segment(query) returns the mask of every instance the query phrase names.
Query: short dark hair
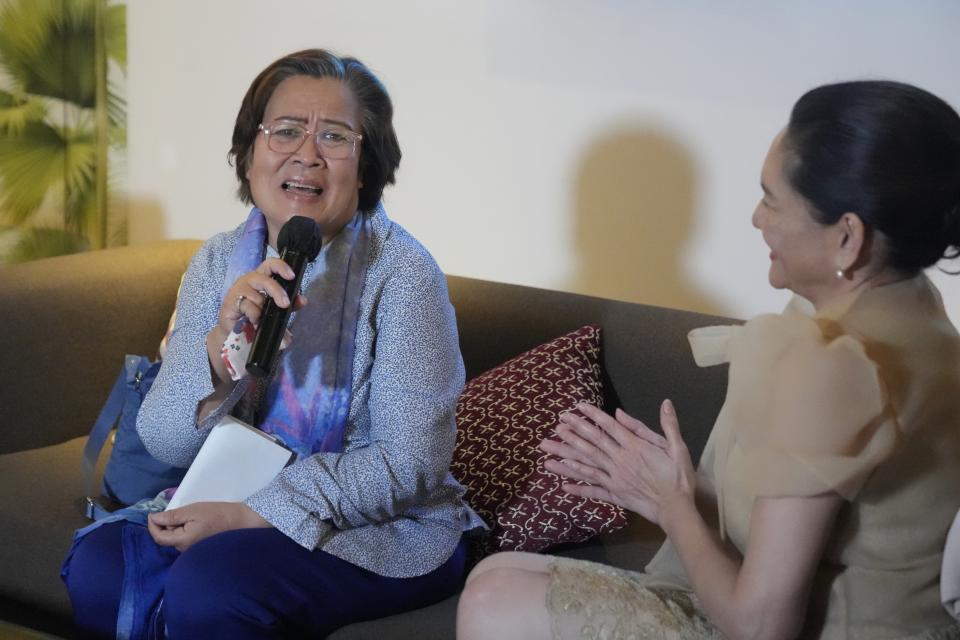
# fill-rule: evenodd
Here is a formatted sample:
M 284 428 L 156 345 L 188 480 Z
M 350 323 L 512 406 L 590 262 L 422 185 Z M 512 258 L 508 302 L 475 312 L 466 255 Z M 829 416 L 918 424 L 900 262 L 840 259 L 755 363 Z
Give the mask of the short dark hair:
M 794 105 L 784 139 L 787 151 L 786 176 L 794 188 L 812 205 L 814 218 L 824 224 L 834 224 L 845 211 L 857 213 L 869 229 L 882 235 L 887 266 L 909 275 L 937 263 L 940 259 L 960 256 L 960 117 L 952 107 L 935 95 L 911 85 L 889 81 L 855 81 L 821 86 L 806 93 Z
M 359 190 L 358 205 L 361 211 L 372 212 L 381 198 L 384 187 L 395 182 L 395 175 L 402 155 L 392 121 L 393 107 L 386 89 L 376 76 L 362 62 L 350 57 L 341 57 L 322 49 L 308 49 L 286 55 L 273 62 L 257 75 L 244 96 L 236 120 L 228 156 L 235 168 L 239 184 L 237 195 L 245 204 L 252 204 L 252 197 L 249 182 L 246 176 L 256 137 L 268 102 L 281 82 L 291 77 L 334 78 L 342 82 L 350 89 L 357 101 L 360 113 L 362 139 L 359 162 L 359 176 L 362 186 Z

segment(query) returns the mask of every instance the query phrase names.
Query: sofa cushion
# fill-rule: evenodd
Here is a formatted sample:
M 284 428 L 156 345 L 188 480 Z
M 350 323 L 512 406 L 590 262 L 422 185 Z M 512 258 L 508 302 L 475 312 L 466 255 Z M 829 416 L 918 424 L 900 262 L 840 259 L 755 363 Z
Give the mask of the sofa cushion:
M 594 535 L 624 527 L 627 519 L 622 509 L 604 502 L 574 497 L 563 491 L 561 478 L 543 469 L 543 460 L 548 456 L 538 449 L 538 443 L 552 434 L 562 412 L 573 410 L 576 403 L 584 401 L 603 406 L 600 362 L 600 328 L 590 324 L 530 350 L 475 378 L 466 385 L 457 405 L 458 438 L 451 472 L 467 489 L 465 499 L 492 528 L 481 545 L 481 553 L 508 550 L 537 552 L 561 543 L 585 541 Z

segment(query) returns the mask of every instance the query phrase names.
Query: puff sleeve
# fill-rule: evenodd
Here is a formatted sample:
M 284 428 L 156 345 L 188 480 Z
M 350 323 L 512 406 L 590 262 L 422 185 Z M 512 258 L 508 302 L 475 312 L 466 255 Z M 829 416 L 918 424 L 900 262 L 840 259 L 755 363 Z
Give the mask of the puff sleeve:
M 832 491 L 852 501 L 875 467 L 892 453 L 897 437 L 896 421 L 888 406 L 879 371 L 860 340 L 810 317 L 789 313 L 778 316 L 762 316 L 747 323 L 731 350 L 731 385 L 738 384 L 727 397 L 735 396 L 737 418 L 732 427 L 734 440 L 740 451 L 738 473 L 745 478 L 752 493 L 758 496 L 808 496 Z

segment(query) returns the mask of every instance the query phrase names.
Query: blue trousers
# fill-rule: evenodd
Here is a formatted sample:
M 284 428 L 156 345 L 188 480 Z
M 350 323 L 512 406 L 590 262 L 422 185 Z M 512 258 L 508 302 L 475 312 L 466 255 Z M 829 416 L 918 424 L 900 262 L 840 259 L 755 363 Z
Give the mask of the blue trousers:
M 165 582 L 161 615 L 170 639 L 320 638 L 349 623 L 386 616 L 433 604 L 453 594 L 462 585 L 466 563 L 466 544 L 462 540 L 451 558 L 437 569 L 420 577 L 390 578 L 378 575 L 319 550 L 308 551 L 274 528 L 232 530 L 206 538 L 176 557 Z M 74 551 L 67 583 L 79 638 L 115 638 L 115 634 L 123 572 L 123 559 L 120 538 L 125 522 L 105 524 L 87 535 Z

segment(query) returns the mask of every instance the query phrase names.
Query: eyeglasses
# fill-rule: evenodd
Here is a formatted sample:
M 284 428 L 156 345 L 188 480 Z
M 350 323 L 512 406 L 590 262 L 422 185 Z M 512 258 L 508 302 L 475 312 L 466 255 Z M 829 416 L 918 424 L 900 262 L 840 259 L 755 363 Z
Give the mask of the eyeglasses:
M 265 136 L 268 148 L 278 153 L 291 154 L 299 150 L 308 136 L 314 136 L 320 155 L 327 159 L 345 159 L 352 156 L 356 148 L 356 143 L 362 139 L 362 135 L 352 131 L 342 126 L 330 123 L 323 123 L 321 128 L 317 131 L 313 131 L 297 123 L 284 121 L 280 121 L 267 125 L 261 124 L 257 127 Z

